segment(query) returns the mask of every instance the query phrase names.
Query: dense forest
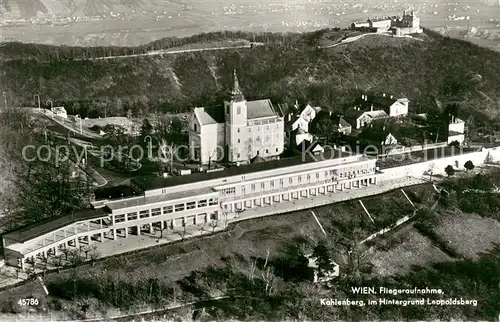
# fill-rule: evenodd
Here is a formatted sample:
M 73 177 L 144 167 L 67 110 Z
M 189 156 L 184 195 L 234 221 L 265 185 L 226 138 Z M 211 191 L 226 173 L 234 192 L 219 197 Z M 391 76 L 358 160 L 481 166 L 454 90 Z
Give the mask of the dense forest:
M 33 95 L 40 92 L 42 103 L 50 98 L 56 105 L 65 105 L 69 112 L 90 117 L 132 114 L 141 117 L 152 112 L 184 112 L 195 106 L 219 105 L 231 84 L 232 70 L 237 70 L 242 88 L 248 99 L 269 98 L 275 103 L 307 102 L 341 111 L 350 107 L 354 99 L 367 92 L 386 93 L 410 98 L 412 112 L 424 112 L 436 108 L 435 99 L 458 102 L 465 118 L 472 114 L 482 123 L 497 115 L 500 88 L 500 54 L 460 40 L 447 38 L 428 30 L 419 39 L 395 38 L 380 36 L 365 37 L 353 43 L 328 49 L 318 49 L 317 44 L 337 30 L 322 30 L 313 33 L 301 34 L 255 34 L 239 32 L 223 32 L 204 34 L 186 38 L 168 38 L 137 48 L 96 48 L 58 47 L 32 44 L 6 43 L 0 50 L 2 76 L 0 80 L 0 90 L 6 93 L 9 106 L 35 106 Z M 89 57 L 130 54 L 175 47 L 188 44 L 241 38 L 266 44 L 252 48 L 101 60 L 84 60 Z

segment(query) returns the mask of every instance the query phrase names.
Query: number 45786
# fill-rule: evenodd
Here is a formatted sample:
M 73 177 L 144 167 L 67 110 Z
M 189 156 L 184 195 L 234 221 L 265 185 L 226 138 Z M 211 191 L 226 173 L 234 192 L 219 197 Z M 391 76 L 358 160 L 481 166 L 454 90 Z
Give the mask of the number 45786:
M 35 306 L 39 304 L 39 299 L 37 298 L 26 298 L 24 299 L 20 299 L 18 302 L 19 305 L 22 306 Z

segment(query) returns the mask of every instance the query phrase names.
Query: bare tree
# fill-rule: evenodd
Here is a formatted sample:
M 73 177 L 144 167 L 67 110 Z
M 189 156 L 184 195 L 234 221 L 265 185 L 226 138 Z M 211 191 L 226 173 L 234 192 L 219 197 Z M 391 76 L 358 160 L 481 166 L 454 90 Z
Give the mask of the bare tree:
M 250 268 L 249 279 L 253 282 L 255 276 L 255 272 L 257 267 L 257 259 L 255 259 L 251 264 Z
M 268 248 L 266 251 L 266 255 L 265 262 L 263 267 L 266 268 L 268 263 L 270 253 L 270 249 Z
M 271 267 L 267 267 L 266 271 L 264 272 L 262 272 L 262 279 L 264 280 L 265 284 L 265 291 L 267 295 L 270 295 L 273 289 L 273 285 L 274 277 L 271 271 Z

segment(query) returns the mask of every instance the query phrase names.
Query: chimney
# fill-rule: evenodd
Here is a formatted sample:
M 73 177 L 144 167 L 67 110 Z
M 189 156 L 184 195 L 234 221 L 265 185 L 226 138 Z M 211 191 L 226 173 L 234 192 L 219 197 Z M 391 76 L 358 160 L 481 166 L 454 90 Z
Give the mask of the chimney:
M 373 112 L 373 104 L 371 104 L 371 112 Z
M 365 95 L 365 101 L 367 101 L 367 95 Z
M 292 113 L 289 113 L 288 118 L 289 123 L 291 121 Z
M 386 94 L 384 92 L 382 96 L 385 97 L 386 97 Z
M 391 94 L 390 99 L 393 99 L 393 95 L 392 96 Z
M 332 111 L 330 111 L 329 114 L 330 117 L 332 115 Z
M 363 101 L 365 99 L 365 95 L 363 93 L 361 98 L 362 98 Z

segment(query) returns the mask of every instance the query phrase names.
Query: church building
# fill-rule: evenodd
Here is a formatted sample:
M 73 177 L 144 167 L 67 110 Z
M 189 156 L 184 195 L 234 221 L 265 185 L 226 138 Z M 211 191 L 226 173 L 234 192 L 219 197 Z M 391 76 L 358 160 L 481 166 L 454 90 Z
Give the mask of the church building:
M 276 158 L 284 151 L 284 118 L 273 105 L 269 99 L 250 101 L 246 100 L 240 88 L 236 72 L 234 72 L 234 84 L 227 101 L 225 101 L 223 106 L 209 107 L 195 107 L 189 121 L 189 128 L 190 159 L 203 165 L 208 165 L 214 162 L 227 161 L 231 164 L 246 164 L 258 156 L 267 160 Z

